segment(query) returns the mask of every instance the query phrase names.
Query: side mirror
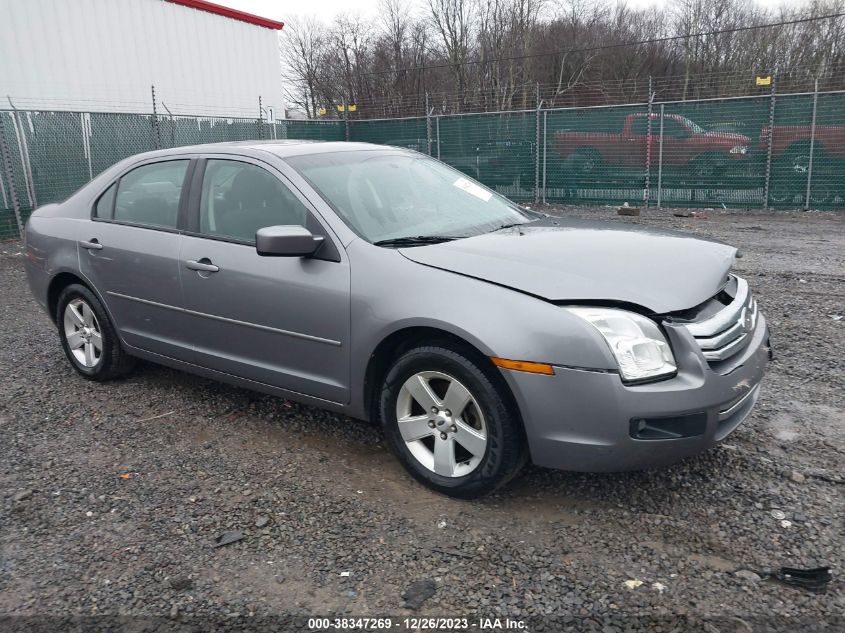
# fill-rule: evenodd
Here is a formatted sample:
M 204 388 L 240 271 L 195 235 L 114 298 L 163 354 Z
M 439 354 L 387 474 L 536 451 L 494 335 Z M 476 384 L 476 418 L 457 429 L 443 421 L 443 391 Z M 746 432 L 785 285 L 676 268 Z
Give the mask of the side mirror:
M 282 225 L 261 228 L 256 233 L 256 252 L 262 256 L 296 257 L 311 256 L 320 246 L 325 239 L 321 236 L 315 236 L 307 229 L 299 225 Z

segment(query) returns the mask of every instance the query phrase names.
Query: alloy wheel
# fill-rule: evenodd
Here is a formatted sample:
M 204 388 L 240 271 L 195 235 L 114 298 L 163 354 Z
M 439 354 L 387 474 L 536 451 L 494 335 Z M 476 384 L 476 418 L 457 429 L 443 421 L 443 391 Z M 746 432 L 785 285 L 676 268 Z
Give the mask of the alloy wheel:
M 64 311 L 64 332 L 68 348 L 76 360 L 83 366 L 87 368 L 93 368 L 101 361 L 103 348 L 102 335 L 99 323 L 90 305 L 81 298 L 75 298 L 68 303 Z
M 470 391 L 455 378 L 444 373 L 435 371 L 422 371 L 414 374 L 405 381 L 400 390 L 396 405 L 396 419 L 401 436 L 413 457 L 428 470 L 444 477 L 462 477 L 474 471 L 485 456 L 488 440 L 487 426 L 477 401 Z

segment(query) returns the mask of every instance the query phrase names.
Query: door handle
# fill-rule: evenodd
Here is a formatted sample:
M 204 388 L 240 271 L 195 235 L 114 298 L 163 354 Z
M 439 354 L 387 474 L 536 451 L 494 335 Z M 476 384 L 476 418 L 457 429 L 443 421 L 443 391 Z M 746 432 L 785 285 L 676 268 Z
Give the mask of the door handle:
M 204 259 L 199 261 L 193 260 L 186 260 L 186 267 L 192 270 L 206 272 L 219 272 L 219 267 L 211 263 L 207 258 L 202 258 Z
M 89 250 L 103 250 L 103 245 L 99 243 L 97 239 L 95 238 L 89 241 L 80 241 L 79 244 L 82 248 Z

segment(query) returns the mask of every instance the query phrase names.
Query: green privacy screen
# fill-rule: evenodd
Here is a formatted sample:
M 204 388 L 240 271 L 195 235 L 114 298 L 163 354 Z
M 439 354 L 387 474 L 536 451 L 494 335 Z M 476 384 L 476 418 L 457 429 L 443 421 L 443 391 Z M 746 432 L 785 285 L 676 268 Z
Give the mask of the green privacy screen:
M 576 204 L 621 204 L 684 207 L 747 208 L 840 208 L 845 206 L 845 92 L 617 106 L 369 120 L 284 120 L 271 125 L 251 119 L 130 114 L 26 111 L 0 111 L 7 164 L 0 167 L 0 240 L 19 236 L 13 193 L 23 222 L 33 207 L 62 200 L 109 166 L 130 155 L 159 148 L 238 140 L 273 139 L 350 140 L 403 147 L 434 156 L 516 201 Z

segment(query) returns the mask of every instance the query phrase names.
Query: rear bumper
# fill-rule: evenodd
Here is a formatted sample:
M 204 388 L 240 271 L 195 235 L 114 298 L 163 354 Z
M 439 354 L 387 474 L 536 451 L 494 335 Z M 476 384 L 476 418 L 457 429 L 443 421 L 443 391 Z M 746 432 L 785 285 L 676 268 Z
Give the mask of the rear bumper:
M 540 466 L 568 470 L 593 472 L 635 470 L 665 465 L 706 450 L 734 431 L 751 412 L 759 395 L 761 382 L 769 356 L 769 333 L 765 319 L 761 314 L 748 346 L 738 354 L 730 372 L 724 375 L 712 371 L 691 336 L 683 326 L 667 326 L 666 330 L 675 353 L 679 371 L 674 378 L 654 383 L 632 386 L 624 384 L 616 373 L 556 367 L 554 377 L 518 372 L 505 372 L 522 414 L 533 462 Z M 654 421 L 661 428 L 677 431 L 672 439 L 637 439 L 639 420 Z

